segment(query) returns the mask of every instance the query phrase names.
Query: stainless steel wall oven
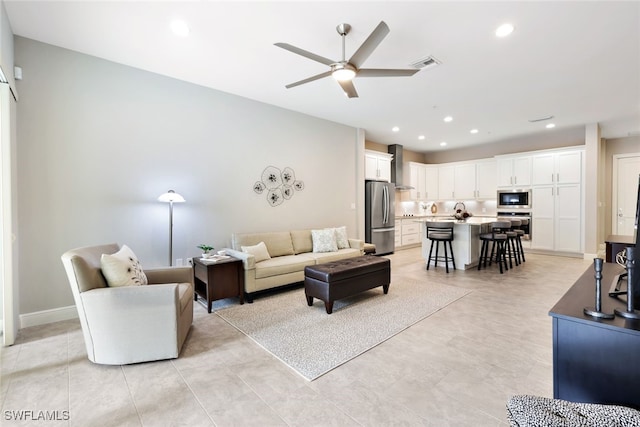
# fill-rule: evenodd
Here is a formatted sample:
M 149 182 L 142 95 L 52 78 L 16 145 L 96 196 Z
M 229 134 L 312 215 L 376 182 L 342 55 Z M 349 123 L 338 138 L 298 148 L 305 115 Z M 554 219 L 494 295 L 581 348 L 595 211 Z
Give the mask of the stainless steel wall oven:
M 497 209 L 531 209 L 531 200 L 532 198 L 530 189 L 520 189 L 516 190 L 497 190 Z

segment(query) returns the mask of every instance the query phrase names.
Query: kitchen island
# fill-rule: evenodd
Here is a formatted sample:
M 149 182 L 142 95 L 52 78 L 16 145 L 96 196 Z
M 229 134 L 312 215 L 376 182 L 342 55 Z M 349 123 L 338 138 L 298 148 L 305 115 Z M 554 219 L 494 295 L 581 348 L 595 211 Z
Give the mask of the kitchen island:
M 454 237 L 452 244 L 456 265 L 456 269 L 463 270 L 472 268 L 478 265 L 481 243 L 479 239 L 480 234 L 485 233 L 490 231 L 488 224 L 496 221 L 496 217 L 471 217 L 462 222 L 456 220 L 450 217 L 445 218 L 439 217 L 423 217 L 415 221 L 420 223 L 422 240 L 422 254 L 427 262 L 432 241 L 426 237 L 426 226 L 431 222 L 440 222 L 444 221 L 453 223 Z

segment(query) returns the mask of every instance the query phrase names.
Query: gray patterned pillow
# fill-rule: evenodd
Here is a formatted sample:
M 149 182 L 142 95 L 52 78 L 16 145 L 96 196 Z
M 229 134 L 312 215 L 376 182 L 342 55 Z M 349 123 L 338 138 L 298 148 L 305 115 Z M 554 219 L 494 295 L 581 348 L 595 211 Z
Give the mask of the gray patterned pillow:
M 338 250 L 336 239 L 336 234 L 334 229 L 326 229 L 322 230 L 311 230 L 312 235 L 313 247 L 313 252 L 317 253 L 328 252 L 334 252 Z

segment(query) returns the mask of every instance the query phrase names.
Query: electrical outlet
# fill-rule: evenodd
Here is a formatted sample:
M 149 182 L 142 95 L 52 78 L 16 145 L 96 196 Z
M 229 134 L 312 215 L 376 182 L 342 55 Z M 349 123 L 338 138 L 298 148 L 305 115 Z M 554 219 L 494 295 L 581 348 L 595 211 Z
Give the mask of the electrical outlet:
M 482 213 L 486 213 L 486 208 L 482 208 Z
M 178 258 L 177 260 L 176 258 L 176 262 L 175 265 L 178 266 L 183 266 L 183 260 L 182 258 Z
M 187 261 L 189 266 L 193 267 L 193 260 L 192 258 L 188 258 L 188 260 Z

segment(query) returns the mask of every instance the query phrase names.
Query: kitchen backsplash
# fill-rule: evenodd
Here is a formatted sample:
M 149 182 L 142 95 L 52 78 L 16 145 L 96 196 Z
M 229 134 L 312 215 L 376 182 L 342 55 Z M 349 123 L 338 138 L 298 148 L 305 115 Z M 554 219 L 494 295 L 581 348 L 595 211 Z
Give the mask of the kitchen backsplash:
M 432 215 L 431 208 L 434 202 L 401 201 L 397 195 L 395 205 L 396 209 L 395 216 L 428 216 Z M 497 206 L 495 199 L 490 201 L 464 201 L 464 208 L 474 216 L 487 216 L 491 217 L 496 216 Z M 437 215 L 453 215 L 456 202 L 451 201 L 445 202 L 435 202 L 437 210 Z

